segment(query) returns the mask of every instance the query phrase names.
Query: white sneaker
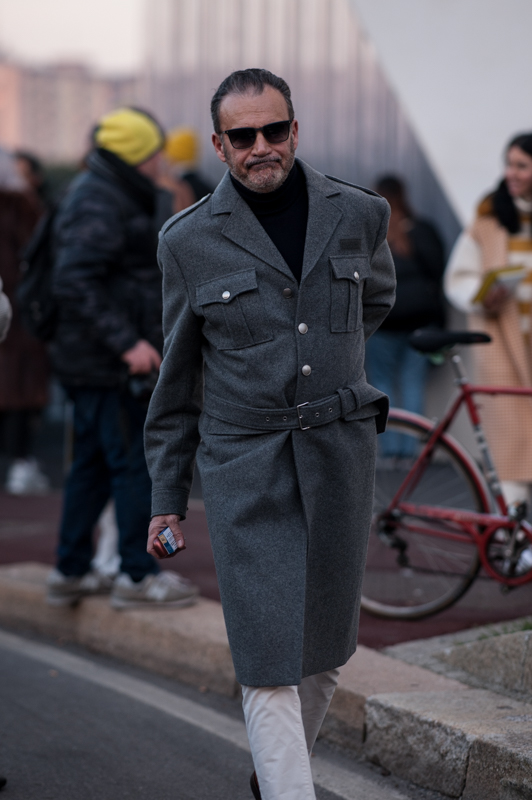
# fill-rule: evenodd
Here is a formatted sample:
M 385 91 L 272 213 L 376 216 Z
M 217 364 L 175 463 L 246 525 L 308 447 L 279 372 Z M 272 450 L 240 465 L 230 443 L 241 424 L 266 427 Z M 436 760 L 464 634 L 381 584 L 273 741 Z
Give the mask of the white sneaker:
M 47 576 L 47 592 L 46 603 L 53 606 L 74 606 L 84 597 L 92 595 L 109 594 L 113 586 L 113 580 L 109 576 L 93 571 L 89 572 L 82 576 L 66 576 L 54 567 Z
M 18 459 L 13 462 L 9 468 L 6 479 L 5 488 L 6 492 L 16 495 L 46 494 L 50 488 L 49 480 L 41 471 L 37 462 L 33 457 L 28 459 Z
M 156 575 L 150 574 L 136 584 L 127 573 L 120 573 L 115 580 L 111 597 L 111 606 L 116 609 L 121 609 L 135 607 L 182 607 L 194 604 L 199 593 L 199 588 L 176 572 L 170 571 L 165 571 Z

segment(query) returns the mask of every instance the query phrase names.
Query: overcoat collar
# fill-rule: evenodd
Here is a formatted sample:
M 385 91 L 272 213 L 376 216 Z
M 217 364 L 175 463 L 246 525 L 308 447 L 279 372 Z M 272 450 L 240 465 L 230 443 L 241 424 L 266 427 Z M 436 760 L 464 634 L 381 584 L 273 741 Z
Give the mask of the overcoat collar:
M 227 172 L 212 196 L 212 215 L 229 214 L 228 220 L 222 230 L 224 236 L 252 254 L 281 272 L 292 280 L 296 280 L 290 269 L 266 232 L 245 201 L 238 193 L 231 183 L 229 172 Z M 302 281 L 306 278 L 317 262 L 342 217 L 342 210 L 329 199 L 341 193 L 338 186 L 304 162 L 298 159 L 306 179 L 309 204 L 309 211 L 302 272 Z

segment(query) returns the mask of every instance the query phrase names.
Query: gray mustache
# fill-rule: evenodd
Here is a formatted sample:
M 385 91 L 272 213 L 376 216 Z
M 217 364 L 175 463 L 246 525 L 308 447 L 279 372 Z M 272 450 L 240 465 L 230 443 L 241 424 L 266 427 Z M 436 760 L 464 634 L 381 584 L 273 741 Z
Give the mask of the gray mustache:
M 269 158 L 271 159 L 254 159 L 247 162 L 246 161 L 246 166 L 249 167 L 260 164 L 276 163 L 280 163 L 281 159 L 273 159 Z

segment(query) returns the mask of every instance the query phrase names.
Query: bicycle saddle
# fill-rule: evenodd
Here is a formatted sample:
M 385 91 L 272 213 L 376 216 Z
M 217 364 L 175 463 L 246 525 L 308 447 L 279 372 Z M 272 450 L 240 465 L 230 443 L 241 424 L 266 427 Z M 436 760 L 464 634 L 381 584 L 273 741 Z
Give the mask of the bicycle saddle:
M 409 337 L 409 345 L 421 353 L 434 353 L 454 346 L 458 344 L 467 345 L 471 344 L 488 343 L 492 341 L 490 336 L 482 332 L 462 331 L 448 331 L 431 328 L 422 328 L 413 332 Z

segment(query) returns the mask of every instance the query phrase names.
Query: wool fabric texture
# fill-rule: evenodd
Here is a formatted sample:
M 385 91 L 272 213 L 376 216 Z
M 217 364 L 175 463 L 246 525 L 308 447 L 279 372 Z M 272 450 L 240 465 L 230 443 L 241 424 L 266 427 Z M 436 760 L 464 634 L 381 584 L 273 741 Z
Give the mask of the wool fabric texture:
M 202 483 L 206 513 L 228 636 L 238 681 L 245 686 L 297 685 L 302 678 L 337 668 L 348 660 L 356 648 L 361 591 L 372 509 L 377 431 L 384 427 L 388 403 L 386 395 L 367 384 L 364 371 L 364 342 L 381 324 L 394 301 L 395 272 L 386 237 L 390 208 L 380 196 L 323 176 L 298 159 L 306 181 L 309 207 L 302 275 L 299 283 L 266 231 L 234 187 L 228 172 L 212 195 L 171 219 L 160 235 L 159 260 L 163 273 L 165 351 L 159 379 L 151 400 L 145 432 L 145 454 L 152 480 L 153 515 L 176 513 L 185 518 L 195 456 Z M 335 395 L 344 397 L 344 416 L 310 429 L 269 428 L 270 410 L 284 410 Z M 261 410 L 261 421 L 249 423 L 249 409 Z M 227 409 L 237 411 L 233 423 Z

